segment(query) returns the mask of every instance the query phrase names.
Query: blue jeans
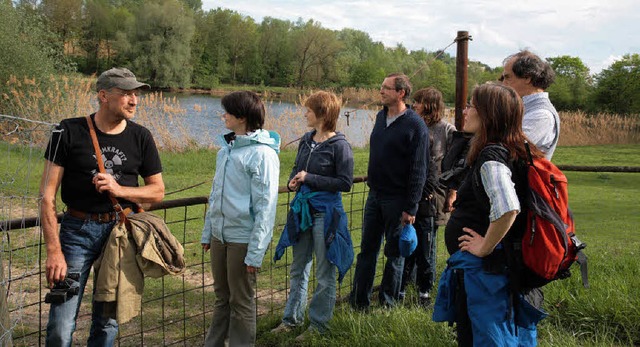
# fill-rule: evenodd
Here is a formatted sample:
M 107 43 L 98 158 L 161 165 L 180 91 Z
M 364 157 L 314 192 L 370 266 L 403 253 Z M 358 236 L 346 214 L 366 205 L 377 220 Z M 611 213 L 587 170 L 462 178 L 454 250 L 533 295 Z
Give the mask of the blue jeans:
M 71 346 L 73 333 L 76 327 L 76 320 L 91 267 L 102 251 L 103 246 L 116 222 L 103 223 L 75 218 L 67 214 L 63 218 L 60 229 L 60 240 L 62 251 L 66 260 L 68 273 L 79 273 L 79 293 L 63 303 L 57 304 L 51 304 L 47 327 L 46 346 L 56 347 L 61 346 Z M 87 344 L 89 346 L 112 346 L 117 335 L 118 326 L 114 318 L 103 317 L 103 303 L 92 302 L 92 323 Z
M 414 225 L 418 238 L 418 244 L 416 249 L 410 257 L 405 258 L 404 270 L 402 280 L 401 291 L 405 291 L 407 284 L 414 281 L 419 292 L 422 293 L 429 293 L 432 289 L 435 281 L 436 269 L 436 233 L 438 226 L 434 224 L 434 217 L 425 217 L 419 218 L 417 216 Z
M 404 264 L 404 258 L 399 255 L 399 238 L 402 227 L 400 219 L 407 200 L 401 198 L 380 196 L 376 191 L 370 190 L 365 207 L 363 221 L 363 229 L 361 243 L 361 250 L 357 257 L 357 261 L 353 281 L 353 288 L 349 298 L 350 304 L 357 309 L 364 309 L 370 307 L 370 301 L 376 270 L 377 260 L 383 237 L 385 238 L 384 254 L 387 258 L 380 287 L 379 300 L 383 306 L 394 306 L 398 301 Z
M 290 274 L 290 292 L 284 312 L 283 323 L 289 325 L 301 325 L 304 321 L 304 316 L 307 299 L 307 291 L 312 261 L 312 255 L 315 254 L 316 260 L 316 278 L 317 284 L 309 308 L 309 318 L 311 326 L 321 332 L 327 331 L 329 321 L 332 317 L 336 299 L 336 267 L 328 261 L 326 257 L 327 247 L 325 243 L 324 226 L 324 213 L 315 214 L 312 229 L 299 234 L 299 239 L 293 247 L 293 259 Z

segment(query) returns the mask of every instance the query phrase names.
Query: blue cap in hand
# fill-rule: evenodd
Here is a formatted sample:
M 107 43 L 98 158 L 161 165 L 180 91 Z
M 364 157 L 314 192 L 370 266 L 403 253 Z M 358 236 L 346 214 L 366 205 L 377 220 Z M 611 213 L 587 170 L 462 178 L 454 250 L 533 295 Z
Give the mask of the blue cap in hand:
M 403 228 L 400 235 L 399 245 L 400 253 L 401 257 L 408 257 L 414 252 L 417 247 L 417 243 L 418 243 L 416 231 L 413 225 L 407 223 Z

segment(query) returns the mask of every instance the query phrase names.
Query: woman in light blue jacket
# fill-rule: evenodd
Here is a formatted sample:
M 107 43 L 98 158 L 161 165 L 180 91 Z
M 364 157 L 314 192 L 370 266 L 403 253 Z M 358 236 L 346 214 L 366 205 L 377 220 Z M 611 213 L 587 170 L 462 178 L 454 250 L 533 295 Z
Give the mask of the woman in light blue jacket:
M 232 92 L 221 99 L 225 112 L 223 116 L 226 128 L 233 131 L 220 137 L 220 149 L 217 154 L 216 169 L 201 241 L 204 251 L 211 249 L 211 264 L 216 298 L 214 306 L 213 319 L 205 340 L 205 346 L 224 346 L 227 338 L 230 346 L 250 346 L 255 344 L 256 322 L 254 292 L 257 270 L 261 265 L 272 235 L 277 203 L 279 172 L 279 151 L 280 139 L 279 134 L 262 129 L 265 116 L 264 105 L 256 93 L 246 91 Z

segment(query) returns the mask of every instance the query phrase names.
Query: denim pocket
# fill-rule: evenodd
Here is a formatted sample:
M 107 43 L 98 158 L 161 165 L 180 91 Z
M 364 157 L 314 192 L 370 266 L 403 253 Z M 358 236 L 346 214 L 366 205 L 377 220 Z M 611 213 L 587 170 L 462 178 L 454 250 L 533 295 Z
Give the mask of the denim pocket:
M 61 238 L 64 233 L 74 233 L 82 230 L 89 221 L 84 219 L 80 219 L 72 216 L 70 214 L 66 213 L 63 217 L 60 224 L 61 224 L 60 230 Z

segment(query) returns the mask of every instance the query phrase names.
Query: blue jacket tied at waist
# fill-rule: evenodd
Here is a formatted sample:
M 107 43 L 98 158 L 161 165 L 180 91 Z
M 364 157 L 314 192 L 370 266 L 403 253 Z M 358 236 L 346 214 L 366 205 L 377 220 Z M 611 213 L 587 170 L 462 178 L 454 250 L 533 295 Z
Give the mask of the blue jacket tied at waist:
M 347 225 L 347 216 L 344 210 L 340 192 L 313 191 L 306 185 L 302 185 L 300 189 L 291 202 L 286 224 L 275 250 L 274 261 L 279 260 L 289 246 L 295 245 L 301 232 L 308 232 L 312 225 L 313 220 L 311 212 L 311 207 L 315 212 L 324 213 L 324 236 L 327 249 L 327 260 L 338 268 L 339 278 L 340 283 L 353 262 L 354 256 L 352 242 Z
M 467 310 L 472 323 L 474 346 L 536 346 L 536 337 L 527 335 L 536 332 L 529 329 L 548 314 L 535 308 L 527 302 L 521 293 L 516 294 L 515 300 L 512 305 L 508 277 L 504 274 L 493 274 L 485 272 L 482 267 L 482 259 L 467 252 L 457 251 L 447 260 L 447 268 L 442 272 L 432 318 L 435 322 L 447 322 L 452 323 L 457 321 L 456 312 L 456 299 L 457 282 L 454 270 L 463 270 L 464 284 L 467 297 Z

